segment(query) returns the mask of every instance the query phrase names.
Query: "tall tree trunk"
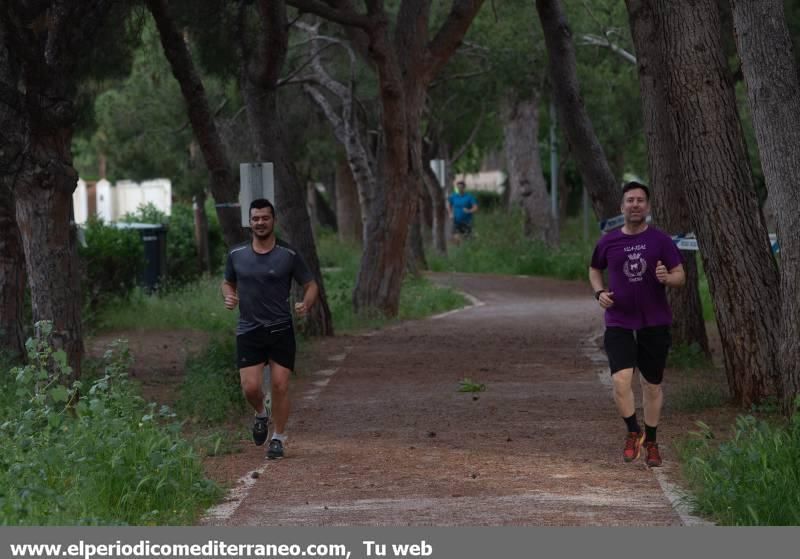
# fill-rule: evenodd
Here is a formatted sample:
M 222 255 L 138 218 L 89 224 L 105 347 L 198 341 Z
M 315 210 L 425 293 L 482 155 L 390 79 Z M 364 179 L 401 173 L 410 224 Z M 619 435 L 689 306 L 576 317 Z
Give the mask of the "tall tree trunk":
M 81 313 L 82 302 L 76 232 L 70 225 L 72 198 L 78 177 L 73 168 L 70 147 L 71 127 L 47 130 L 37 129 L 32 139 L 30 151 L 15 184 L 16 213 L 21 235 L 30 287 L 34 322 L 50 321 L 53 325 L 50 341 L 53 347 L 65 351 L 74 378 L 80 378 L 83 352 Z
M 524 235 L 555 247 L 560 240 L 550 209 L 550 201 L 543 174 L 538 142 L 539 120 L 539 95 L 535 93 L 532 98 L 524 100 L 508 99 L 504 117 L 504 145 L 509 172 L 508 181 L 510 190 L 509 203 L 512 207 L 522 207 L 524 215 Z
M 680 138 L 678 149 L 682 169 L 686 169 L 686 191 L 692 227 L 696 234 L 715 307 L 730 390 L 737 402 L 744 406 L 761 401 L 769 392 L 771 376 L 778 372 L 779 278 L 776 262 L 771 252 L 763 217 L 757 200 L 732 85 L 728 79 L 719 31 L 720 23 L 716 0 L 697 0 L 692 3 L 657 0 L 655 26 L 663 30 L 663 43 L 658 44 L 665 56 L 667 72 L 667 99 L 673 119 L 675 137 Z
M 548 66 L 558 110 L 558 116 L 582 178 L 583 184 L 589 191 L 595 213 L 598 219 L 606 219 L 620 214 L 621 191 L 610 169 L 608 162 L 594 130 L 582 98 L 577 77 L 575 54 L 571 31 L 565 15 L 562 10 L 559 0 L 536 0 L 536 6 L 542 26 L 548 53 Z
M 24 255 L 15 215 L 15 203 L 10 189 L 0 179 L 0 353 L 7 353 L 16 358 L 25 355 L 23 326 L 24 296 L 26 283 Z
M 196 69 L 183 35 L 177 27 L 169 12 L 166 0 L 146 0 L 148 8 L 153 16 L 158 29 L 164 53 L 180 86 L 187 108 L 187 113 L 196 139 L 199 145 L 209 171 L 212 194 L 215 200 L 217 213 L 224 240 L 229 247 L 247 239 L 247 234 L 241 226 L 241 213 L 238 202 L 239 186 L 231 169 L 224 146 L 213 116 L 202 81 Z
M 336 198 L 338 237 L 340 241 L 361 243 L 363 236 L 363 225 L 356 187 L 350 167 L 345 159 L 338 159 L 336 167 Z
M 446 234 L 447 218 L 447 213 L 445 200 L 444 189 L 439 185 L 439 180 L 427 164 L 423 166 L 424 170 L 424 174 L 423 179 L 431 201 L 431 209 L 433 217 L 432 230 L 432 244 L 434 249 L 439 255 L 447 255 L 447 238 Z
M 659 46 L 658 34 L 660 30 L 655 27 L 653 4 L 644 0 L 626 0 L 636 54 L 643 110 L 644 129 L 648 150 L 648 160 L 653 198 L 653 213 L 656 224 L 667 232 L 674 234 L 684 234 L 692 230 L 685 190 L 686 180 L 682 171 L 677 142 L 673 134 L 670 113 L 666 96 L 666 62 Z M 697 344 L 706 355 L 710 354 L 699 292 L 697 259 L 694 251 L 682 251 L 687 280 L 684 289 L 668 289 L 667 294 L 673 313 L 672 337 L 675 344 Z
M 254 141 L 256 154 L 260 161 L 272 161 L 275 175 L 277 222 L 289 241 L 304 258 L 319 287 L 319 300 L 301 326 L 305 334 L 313 336 L 327 336 L 333 334 L 333 322 L 328 304 L 309 215 L 306 205 L 306 190 L 300 180 L 284 141 L 278 103 L 277 84 L 288 46 L 288 32 L 285 3 L 281 0 L 260 0 L 258 5 L 263 29 L 256 50 L 243 63 L 241 89 Z
M 780 248 L 780 294 L 781 322 L 779 340 L 778 369 L 781 375 L 783 404 L 784 411 L 790 413 L 794 411 L 795 398 L 800 394 L 800 199 L 797 195 L 800 191 L 800 130 L 797 123 L 800 118 L 800 87 L 782 0 L 762 0 L 755 2 L 731 0 L 738 51 L 741 59 L 766 185 L 776 213 Z

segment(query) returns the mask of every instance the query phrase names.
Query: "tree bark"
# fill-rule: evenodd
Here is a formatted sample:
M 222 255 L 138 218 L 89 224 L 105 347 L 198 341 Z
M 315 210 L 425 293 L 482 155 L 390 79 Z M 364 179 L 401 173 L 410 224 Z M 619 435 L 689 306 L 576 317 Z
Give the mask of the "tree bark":
M 24 255 L 16 220 L 14 199 L 4 180 L 0 180 L 0 353 L 10 354 L 14 358 L 24 357 L 25 353 L 23 326 L 24 296 L 26 283 Z
M 165 56 L 169 62 L 175 77 L 179 84 L 187 106 L 187 114 L 210 175 L 211 191 L 215 200 L 217 213 L 224 240 L 229 247 L 239 243 L 247 239 L 247 234 L 241 226 L 241 212 L 238 202 L 239 186 L 232 171 L 201 80 L 183 36 L 169 13 L 166 0 L 146 0 L 148 8 L 153 16 L 157 26 Z
M 241 89 L 254 141 L 256 154 L 260 161 L 272 161 L 275 175 L 276 221 L 290 242 L 305 260 L 319 287 L 319 300 L 300 327 L 304 333 L 313 336 L 324 336 L 333 335 L 333 323 L 326 295 L 310 219 L 306 205 L 306 190 L 288 153 L 283 136 L 278 101 L 277 83 L 285 58 L 288 45 L 288 31 L 285 4 L 282 0 L 259 0 L 258 6 L 263 29 L 257 41 L 257 49 L 243 60 Z
M 548 65 L 560 121 L 581 175 L 584 187 L 588 189 L 597 219 L 605 219 L 617 216 L 620 212 L 621 191 L 610 169 L 607 159 L 596 135 L 583 101 L 577 76 L 575 54 L 571 31 L 565 15 L 558 0 L 536 0 L 536 6 L 542 26 L 548 53 Z
M 366 15 L 355 12 L 349 2 L 339 1 L 324 5 L 306 0 L 288 0 L 294 6 L 363 31 L 353 40 L 365 39 L 368 44 L 367 55 L 378 76 L 378 87 L 382 105 L 381 121 L 382 129 L 381 147 L 377 159 L 377 176 L 375 198 L 365 226 L 365 244 L 354 294 L 354 309 L 361 313 L 378 313 L 396 317 L 406 258 L 406 244 L 411 220 L 417 210 L 416 190 L 422 186 L 423 175 L 420 125 L 427 87 L 456 49 L 484 0 L 456 0 L 435 36 L 429 38 L 430 0 L 404 0 L 400 3 L 393 29 L 382 2 L 368 0 Z
M 778 369 L 781 376 L 783 410 L 788 414 L 795 412 L 795 399 L 800 393 L 800 197 L 800 171 L 797 166 L 800 156 L 800 130 L 797 125 L 800 114 L 800 98 L 798 77 L 792 50 L 792 43 L 785 19 L 783 2 L 776 0 L 762 0 L 755 2 L 731 0 L 738 52 L 741 60 L 763 170 L 770 199 L 777 215 L 777 223 L 780 246 L 780 303 L 781 321 L 779 338 Z
M 358 202 L 358 195 L 352 173 L 346 160 L 340 158 L 336 166 L 336 197 L 338 236 L 340 241 L 351 243 L 361 243 L 363 236 L 363 226 L 360 206 Z
M 556 246 L 560 240 L 550 209 L 550 200 L 544 178 L 539 151 L 538 135 L 539 127 L 539 95 L 535 93 L 530 99 L 508 99 L 504 117 L 504 145 L 508 167 L 509 203 L 510 207 L 521 207 L 524 214 L 524 225 L 523 232 L 526 237 L 540 241 L 550 246 Z
M 642 102 L 644 129 L 648 151 L 648 160 L 653 201 L 652 205 L 655 224 L 671 234 L 684 234 L 692 231 L 688 205 L 685 192 L 686 180 L 682 169 L 676 140 L 672 128 L 670 113 L 666 96 L 666 61 L 659 47 L 658 34 L 664 31 L 656 27 L 652 2 L 644 0 L 626 0 L 636 55 Z M 706 355 L 710 354 L 698 284 L 698 268 L 695 251 L 682 251 L 687 281 L 683 289 L 668 289 L 667 294 L 674 318 L 672 328 L 673 344 L 686 345 L 696 344 Z
M 715 0 L 697 0 L 692 3 L 657 0 L 655 25 L 663 30 L 663 44 L 659 45 L 665 57 L 667 70 L 667 101 L 672 115 L 681 166 L 686 172 L 686 191 L 692 227 L 697 237 L 713 300 L 722 343 L 728 383 L 735 400 L 743 407 L 761 401 L 770 391 L 770 379 L 778 372 L 779 278 L 776 262 L 771 252 L 763 217 L 757 200 L 733 90 L 722 54 L 719 13 Z

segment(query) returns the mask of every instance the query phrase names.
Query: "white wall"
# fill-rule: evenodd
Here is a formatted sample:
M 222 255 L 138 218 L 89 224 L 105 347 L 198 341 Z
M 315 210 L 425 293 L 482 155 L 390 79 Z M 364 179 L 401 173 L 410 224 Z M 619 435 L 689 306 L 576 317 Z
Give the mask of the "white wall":
M 114 203 L 112 187 L 110 182 L 105 179 L 100 179 L 96 185 L 96 199 L 97 217 L 106 223 L 113 222 L 115 218 L 114 209 Z
M 77 186 L 73 194 L 73 210 L 75 223 L 80 225 L 85 224 L 88 218 L 88 208 L 87 185 L 82 179 L 78 179 Z

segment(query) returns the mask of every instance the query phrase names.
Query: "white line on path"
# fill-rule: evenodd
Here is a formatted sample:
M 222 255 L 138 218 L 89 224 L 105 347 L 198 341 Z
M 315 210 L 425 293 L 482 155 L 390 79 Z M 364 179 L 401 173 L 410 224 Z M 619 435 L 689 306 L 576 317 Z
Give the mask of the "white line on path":
M 659 468 L 649 468 L 657 480 L 662 491 L 684 526 L 713 526 L 713 523 L 693 515 L 687 503 L 687 494 L 674 484 L 669 481 L 665 472 Z M 598 365 L 597 376 L 601 383 L 609 389 L 614 388 L 609 372 L 605 355 L 598 350 L 598 343 L 602 338 L 602 334 L 595 333 L 587 337 L 581 344 L 585 356 L 592 361 L 593 365 Z

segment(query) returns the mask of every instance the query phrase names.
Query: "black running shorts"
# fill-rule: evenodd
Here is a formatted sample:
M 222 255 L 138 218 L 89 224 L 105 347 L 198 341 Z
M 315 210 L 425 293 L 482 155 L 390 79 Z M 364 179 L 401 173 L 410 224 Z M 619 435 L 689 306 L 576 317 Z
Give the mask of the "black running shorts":
M 290 370 L 294 370 L 296 347 L 293 326 L 290 322 L 270 327 L 260 327 L 237 336 L 237 367 L 241 369 L 262 363 L 266 363 L 270 360 Z
M 663 373 L 666 363 L 668 352 L 671 345 L 671 335 L 669 326 L 657 326 L 635 330 L 609 326 L 604 333 L 604 345 L 609 361 L 610 370 L 612 375 L 620 370 L 638 368 L 645 380 L 651 384 L 660 384 L 663 379 Z

